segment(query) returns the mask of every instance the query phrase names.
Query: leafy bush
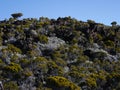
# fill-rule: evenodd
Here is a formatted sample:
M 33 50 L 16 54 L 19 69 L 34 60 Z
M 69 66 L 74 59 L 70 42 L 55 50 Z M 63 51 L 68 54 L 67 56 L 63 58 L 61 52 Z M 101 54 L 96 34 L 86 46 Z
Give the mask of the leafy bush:
M 114 42 L 110 40 L 109 40 L 105 42 L 106 46 L 113 47 L 114 46 Z
M 38 39 L 41 43 L 48 43 L 48 37 L 44 35 L 40 35 L 39 34 Z
M 59 88 L 64 88 L 70 90 L 80 90 L 80 87 L 79 87 L 65 78 L 64 77 L 56 76 L 51 76 L 53 77 L 48 77 L 47 80 L 47 85 L 52 88 L 56 87 L 57 89 L 58 90 L 62 90 Z
M 18 64 L 12 62 L 10 65 L 6 66 L 5 67 L 4 69 L 8 71 L 13 73 L 17 73 L 22 70 L 21 66 Z
M 87 82 L 88 86 L 93 87 L 97 87 L 97 84 L 95 78 L 92 78 L 90 77 L 86 79 L 86 84 Z
M 17 83 L 13 81 L 9 81 L 11 82 L 6 82 L 4 85 L 4 89 L 7 90 L 19 90 Z
M 13 45 L 14 44 L 9 44 L 8 46 L 8 50 L 12 51 L 13 52 L 21 53 L 21 50 Z

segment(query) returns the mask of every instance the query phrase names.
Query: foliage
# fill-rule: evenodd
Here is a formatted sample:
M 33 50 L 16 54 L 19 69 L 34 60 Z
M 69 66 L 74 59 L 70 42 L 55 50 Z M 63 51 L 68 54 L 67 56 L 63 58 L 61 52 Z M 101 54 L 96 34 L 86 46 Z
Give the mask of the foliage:
M 56 19 L 50 19 L 46 17 L 40 17 L 39 20 L 35 18 L 31 18 L 17 19 L 22 16 L 22 13 L 15 13 L 10 15 L 14 18 L 9 18 L 8 20 L 4 20 L 0 21 L 0 80 L 3 80 L 5 90 L 18 90 L 18 87 L 22 87 L 24 90 L 36 88 L 38 90 L 80 90 L 80 86 L 82 90 L 119 90 L 120 86 L 120 46 L 120 27 L 116 21 L 111 22 L 112 26 L 105 25 L 100 23 L 98 23 L 92 20 L 87 20 L 87 22 L 82 21 L 69 17 L 71 16 L 65 17 L 60 17 Z
M 9 81 L 11 82 L 6 82 L 4 85 L 4 89 L 7 90 L 19 90 L 18 87 L 17 83 L 13 81 Z
M 22 70 L 21 66 L 18 64 L 11 62 L 10 65 L 6 66 L 5 67 L 4 69 L 10 72 L 17 73 Z
M 65 78 L 63 77 L 58 76 L 54 76 L 52 77 L 48 77 L 47 79 L 48 87 L 49 85 L 52 89 L 53 85 L 55 87 L 59 87 L 57 88 L 63 87 L 70 90 L 80 90 L 80 87 L 76 86 L 76 85 Z
M 8 50 L 9 50 L 16 53 L 21 53 L 21 50 L 13 45 L 11 44 L 8 45 Z
M 88 86 L 93 87 L 97 87 L 96 80 L 95 79 L 90 77 L 91 78 L 87 78 L 86 81 L 87 85 L 88 83 Z
M 48 37 L 47 37 L 44 35 L 40 35 L 39 34 L 38 39 L 41 43 L 48 43 Z
M 10 15 L 14 18 L 17 18 L 23 16 L 23 14 L 21 13 L 14 13 Z

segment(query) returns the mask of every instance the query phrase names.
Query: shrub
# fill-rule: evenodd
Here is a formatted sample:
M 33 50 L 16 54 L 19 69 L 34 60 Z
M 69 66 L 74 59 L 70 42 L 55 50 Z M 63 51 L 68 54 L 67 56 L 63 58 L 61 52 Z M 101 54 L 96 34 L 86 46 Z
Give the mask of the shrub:
M 55 62 L 58 66 L 62 66 L 63 67 L 67 65 L 67 64 L 64 60 L 60 58 L 56 58 Z
M 97 84 L 95 78 L 90 77 L 86 79 L 86 82 L 89 87 L 97 87 Z
M 18 59 L 20 58 L 16 55 L 14 55 L 11 57 L 11 61 L 14 62 L 19 62 Z
M 20 63 L 22 67 L 28 67 L 26 66 L 30 65 L 30 60 L 26 59 L 22 59 L 21 58 Z
M 39 34 L 38 39 L 41 43 L 48 43 L 48 37 L 44 35 L 40 35 Z
M 58 90 L 62 90 L 59 88 L 65 88 L 67 90 L 80 90 L 80 87 L 79 87 L 67 79 L 63 77 L 57 76 L 50 76 L 52 77 L 48 77 L 47 80 L 47 85 L 52 88 L 56 87 Z
M 34 75 L 32 74 L 34 73 L 27 68 L 25 68 L 23 72 L 23 76 L 24 74 L 26 78 L 27 77 Z
M 47 64 L 47 68 L 49 69 L 48 72 L 48 74 L 55 75 L 53 76 L 58 75 L 62 76 L 63 74 L 63 68 L 59 66 L 54 62 L 53 61 L 49 61 Z
M 120 47 L 116 47 L 118 48 L 115 48 L 116 52 L 120 53 Z
M 11 82 L 6 82 L 4 85 L 4 89 L 7 90 L 19 90 L 18 87 L 17 83 L 13 81 L 9 81 Z
M 109 47 L 113 47 L 114 46 L 114 42 L 110 40 L 109 40 L 105 42 L 105 45 Z
M 21 66 L 18 64 L 12 62 L 12 63 L 4 68 L 5 70 L 15 73 L 17 73 L 22 70 Z
M 23 14 L 21 13 L 15 13 L 11 14 L 12 17 L 16 19 L 17 18 L 23 16 Z
M 8 50 L 13 51 L 11 52 L 16 52 L 21 53 L 21 50 L 13 45 L 11 44 L 8 45 Z
M 0 70 L 3 70 L 1 69 L 3 68 L 5 64 L 2 60 L 1 58 L 0 61 Z M 0 71 L 0 72 L 1 72 L 2 71 Z

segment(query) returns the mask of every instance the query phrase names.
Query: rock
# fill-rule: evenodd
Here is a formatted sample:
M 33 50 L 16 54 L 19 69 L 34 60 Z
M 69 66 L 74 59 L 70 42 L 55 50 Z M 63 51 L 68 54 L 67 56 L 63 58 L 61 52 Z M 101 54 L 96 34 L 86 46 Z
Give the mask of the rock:
M 49 37 L 48 39 L 48 43 L 46 44 L 39 43 L 39 45 L 42 50 L 49 49 L 56 49 L 62 45 L 66 44 L 65 43 L 65 41 L 59 38 L 55 37 Z
M 93 48 L 98 49 L 101 47 L 96 43 L 93 43 Z
M 0 83 L 0 90 L 4 90 L 3 85 L 1 80 Z
M 34 87 L 35 81 L 35 77 L 33 76 L 28 77 L 24 82 L 23 80 L 23 84 L 19 87 L 19 90 L 36 90 L 36 87 Z
M 16 38 L 12 37 L 11 36 L 8 40 L 8 42 L 12 43 L 16 41 Z
M 31 34 L 34 36 L 38 36 L 38 34 L 35 30 L 31 30 Z
M 102 57 L 104 58 L 102 59 L 112 61 L 117 61 L 117 57 L 114 55 L 109 54 L 108 52 L 103 49 L 95 48 L 88 48 L 90 49 L 87 49 L 91 51 L 91 55 L 92 53 L 95 58 L 95 54 L 100 53 L 104 53 L 106 55 Z
M 23 86 L 19 86 L 19 90 L 36 90 L 36 87 L 27 88 L 30 87 L 26 84 L 21 85 Z
M 64 71 L 65 73 L 69 72 L 69 67 L 67 66 L 64 67 Z

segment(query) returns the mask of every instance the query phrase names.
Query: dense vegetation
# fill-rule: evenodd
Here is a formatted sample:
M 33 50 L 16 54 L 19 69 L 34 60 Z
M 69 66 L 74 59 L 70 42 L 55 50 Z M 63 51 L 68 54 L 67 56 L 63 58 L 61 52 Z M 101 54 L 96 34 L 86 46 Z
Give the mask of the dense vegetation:
M 92 20 L 87 20 L 87 22 L 79 21 L 75 19 L 70 17 L 66 17 L 62 18 L 60 17 L 57 19 L 50 19 L 45 17 L 41 17 L 38 19 L 33 18 L 17 19 L 23 15 L 22 13 L 16 13 L 11 15 L 12 17 L 7 20 L 0 21 L 0 81 L 2 81 L 5 90 L 120 90 L 120 27 L 115 21 L 111 23 L 111 26 L 103 25 L 105 24 L 97 23 Z

